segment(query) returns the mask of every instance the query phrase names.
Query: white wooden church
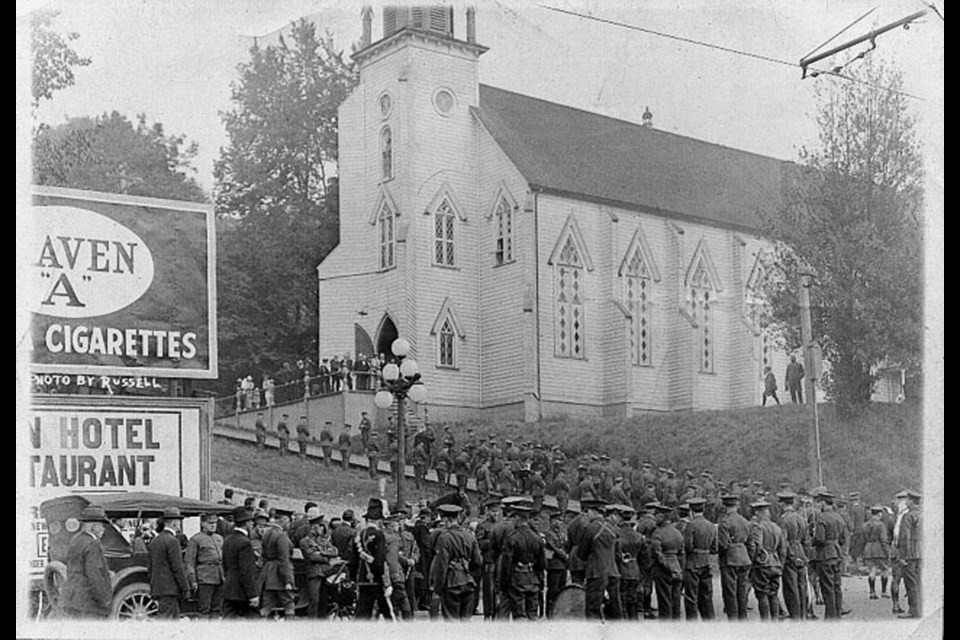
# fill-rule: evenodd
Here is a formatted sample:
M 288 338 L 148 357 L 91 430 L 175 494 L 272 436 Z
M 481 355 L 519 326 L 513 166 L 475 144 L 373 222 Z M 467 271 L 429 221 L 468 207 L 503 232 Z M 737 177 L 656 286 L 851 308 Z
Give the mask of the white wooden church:
M 782 389 L 787 355 L 776 350 L 758 323 L 758 291 L 768 244 L 757 235 L 761 212 L 776 209 L 786 162 L 654 129 L 649 112 L 642 123 L 628 122 L 479 84 L 478 64 L 486 48 L 477 43 L 474 11 L 467 9 L 464 34 L 455 37 L 451 7 L 394 7 L 384 10 L 382 39 L 372 40 L 372 11 L 365 8 L 363 46 L 355 55 L 361 81 L 339 112 L 341 242 L 319 266 L 319 354 L 389 353 L 396 336 L 408 338 L 426 384 L 431 417 L 453 419 L 483 413 L 502 419 L 529 420 L 556 414 L 628 416 L 638 412 L 742 407 L 760 404 L 764 366 L 771 365 Z

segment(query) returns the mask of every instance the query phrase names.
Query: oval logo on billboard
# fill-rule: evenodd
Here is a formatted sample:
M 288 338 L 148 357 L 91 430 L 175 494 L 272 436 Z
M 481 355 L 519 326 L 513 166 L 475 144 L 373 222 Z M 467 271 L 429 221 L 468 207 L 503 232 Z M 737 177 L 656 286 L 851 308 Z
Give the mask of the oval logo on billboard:
M 38 314 L 70 318 L 81 318 L 105 315 L 123 309 L 136 301 L 150 288 L 154 275 L 154 262 L 150 250 L 142 239 L 125 226 L 93 211 L 71 206 L 34 206 L 33 211 L 33 227 L 31 254 L 31 311 Z

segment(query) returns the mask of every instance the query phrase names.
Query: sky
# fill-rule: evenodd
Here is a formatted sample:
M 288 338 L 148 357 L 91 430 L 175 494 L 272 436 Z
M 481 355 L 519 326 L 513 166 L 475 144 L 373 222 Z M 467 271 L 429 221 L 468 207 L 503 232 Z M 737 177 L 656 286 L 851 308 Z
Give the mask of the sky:
M 490 50 L 481 57 L 480 78 L 487 84 L 637 122 L 647 106 L 660 129 L 784 159 L 795 159 L 800 146 L 816 143 L 813 96 L 817 85 L 846 81 L 831 78 L 801 79 L 800 68 L 728 53 L 546 9 L 553 7 L 793 63 L 871 9 L 876 10 L 832 43 L 837 44 L 925 8 L 920 0 L 840 0 L 648 1 L 543 0 L 539 3 L 513 0 L 478 0 L 477 39 Z M 230 86 L 256 35 L 261 43 L 274 41 L 276 31 L 302 15 L 332 32 L 337 47 L 346 50 L 360 37 L 360 2 L 320 0 L 165 0 L 72 0 L 23 3 L 23 9 L 50 7 L 61 11 L 56 27 L 80 34 L 73 46 L 93 64 L 76 70 L 76 84 L 41 104 L 36 120 L 54 125 L 74 116 L 95 116 L 115 109 L 131 118 L 140 113 L 199 144 L 196 179 L 208 192 L 213 188 L 213 163 L 228 142 L 220 113 L 231 108 Z M 897 29 L 880 37 L 874 54 L 895 62 L 904 71 L 907 92 L 924 99 L 911 101 L 921 115 L 921 136 L 927 145 L 928 168 L 943 173 L 936 160 L 943 152 L 943 21 L 932 13 L 909 30 Z M 464 2 L 454 2 L 456 36 L 464 38 Z M 382 34 L 382 4 L 374 2 L 374 40 Z

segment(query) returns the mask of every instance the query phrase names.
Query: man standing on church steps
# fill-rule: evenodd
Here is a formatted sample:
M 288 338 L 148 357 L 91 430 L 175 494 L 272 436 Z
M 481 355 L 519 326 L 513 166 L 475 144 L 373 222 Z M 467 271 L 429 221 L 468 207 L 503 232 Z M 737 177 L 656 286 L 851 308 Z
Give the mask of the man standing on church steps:
M 805 372 L 802 364 L 796 361 L 796 355 L 790 355 L 790 362 L 787 366 L 784 379 L 785 385 L 790 394 L 791 402 L 798 404 L 803 404 L 803 381 Z

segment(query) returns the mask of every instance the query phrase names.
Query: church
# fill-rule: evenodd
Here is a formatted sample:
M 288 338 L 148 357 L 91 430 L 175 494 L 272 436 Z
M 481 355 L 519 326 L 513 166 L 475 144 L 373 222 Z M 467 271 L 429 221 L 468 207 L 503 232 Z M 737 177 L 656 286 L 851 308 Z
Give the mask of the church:
M 638 124 L 479 84 L 478 67 L 486 48 L 477 42 L 475 10 L 465 10 L 465 33 L 455 35 L 452 7 L 386 7 L 381 39 L 372 40 L 372 9 L 363 9 L 363 38 L 354 58 L 359 67 L 359 85 L 339 110 L 340 244 L 318 265 L 319 354 L 385 354 L 398 335 L 408 339 L 428 390 L 426 404 L 433 419 L 462 419 L 481 414 L 495 419 L 532 421 L 550 415 L 629 416 L 644 412 L 737 408 L 760 404 L 765 366 L 771 366 L 782 390 L 788 355 L 776 349 L 758 321 L 769 245 L 759 235 L 762 214 L 776 211 L 787 162 L 657 130 L 648 111 Z

